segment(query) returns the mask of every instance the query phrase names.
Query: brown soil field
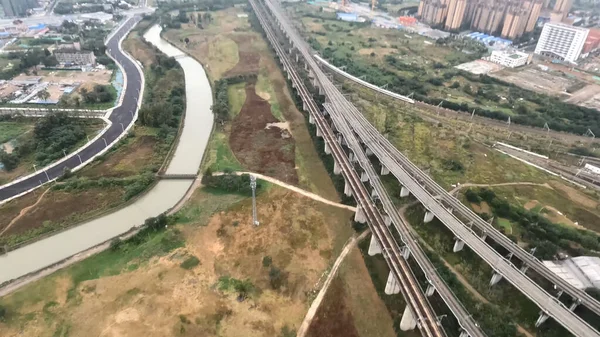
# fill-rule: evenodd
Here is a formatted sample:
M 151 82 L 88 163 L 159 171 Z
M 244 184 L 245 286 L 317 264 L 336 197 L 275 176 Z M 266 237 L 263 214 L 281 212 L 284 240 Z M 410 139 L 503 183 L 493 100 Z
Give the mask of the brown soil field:
M 39 190 L 25 195 L 0 206 L 0 232 L 17 216 L 23 208 L 28 207 L 34 204 L 37 200 L 43 191 Z
M 358 337 L 360 336 L 354 324 L 354 319 L 350 309 L 346 301 L 346 293 L 342 282 L 337 276 L 332 282 L 322 303 L 318 310 L 316 315 L 307 333 L 307 337 L 337 337 L 341 336 L 348 337 Z
M 29 285 L 19 291 L 1 299 L 3 306 L 9 308 L 11 315 L 8 324 L 0 324 L 0 335 L 14 337 L 22 335 L 46 337 L 55 336 L 66 328 L 71 336 L 111 336 L 150 337 L 179 336 L 268 337 L 279 336 L 284 325 L 296 330 L 303 318 L 309 302 L 307 297 L 330 262 L 350 235 L 339 235 L 343 228 L 350 228 L 350 212 L 322 204 L 281 188 L 274 187 L 258 196 L 258 211 L 261 224 L 257 227 L 252 225 L 251 200 L 247 198 L 237 203 L 228 210 L 213 214 L 209 219 L 175 226 L 184 234 L 186 245 L 161 257 L 140 258 L 129 261 L 119 275 L 105 276 L 75 284 L 70 268 Z M 218 286 L 223 275 L 249 281 L 255 288 L 245 300 L 239 301 L 236 291 L 224 290 Z M 269 268 L 263 266 L 262 259 L 266 256 L 272 257 L 272 266 L 280 269 L 283 282 L 277 290 L 271 285 Z M 198 191 L 188 204 L 209 207 L 206 198 L 220 198 Z M 198 257 L 201 263 L 188 271 L 179 265 L 191 255 Z
M 140 170 L 152 162 L 155 154 L 155 148 L 157 141 L 155 137 L 142 135 L 131 143 L 108 156 L 104 161 L 93 164 L 82 171 L 82 175 L 90 178 L 109 177 L 119 178 L 138 174 Z
M 89 189 L 76 193 L 72 191 L 51 191 L 34 207 L 21 217 L 0 237 L 0 241 L 12 235 L 18 235 L 52 224 L 56 225 L 75 221 L 97 210 L 115 206 L 122 201 L 123 189 L 111 188 L 113 189 Z M 31 194 L 35 198 L 35 195 Z
M 256 74 L 259 70 L 259 64 L 261 57 L 254 46 L 260 38 L 257 34 L 251 33 L 249 34 L 236 34 L 231 36 L 232 40 L 235 41 L 238 46 L 239 61 L 234 67 L 226 72 L 223 77 L 230 77 L 239 75 Z
M 276 127 L 267 128 L 267 124 L 279 122 L 272 114 L 269 103 L 256 94 L 254 83 L 248 83 L 246 87 L 246 100 L 240 112 L 232 122 L 230 141 L 230 145 L 237 159 L 249 170 L 268 175 L 288 183 L 297 184 L 298 180 L 295 168 L 295 144 L 289 133 Z

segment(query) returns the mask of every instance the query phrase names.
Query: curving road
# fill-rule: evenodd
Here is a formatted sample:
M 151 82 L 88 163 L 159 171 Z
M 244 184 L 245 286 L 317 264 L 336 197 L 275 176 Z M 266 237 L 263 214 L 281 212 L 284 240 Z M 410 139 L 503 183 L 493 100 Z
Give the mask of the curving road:
M 76 152 L 69 155 L 66 160 L 62 160 L 42 169 L 31 175 L 0 187 L 0 204 L 4 202 L 24 194 L 31 190 L 57 178 L 63 173 L 65 168 L 74 169 L 82 165 L 104 151 L 119 139 L 134 122 L 137 114 L 140 93 L 143 93 L 141 68 L 121 51 L 120 47 L 121 41 L 128 33 L 141 19 L 140 17 L 133 17 L 127 19 L 107 41 L 107 52 L 120 66 L 124 74 L 126 86 L 121 95 L 123 101 L 110 114 L 108 118 L 111 124 L 104 134 Z

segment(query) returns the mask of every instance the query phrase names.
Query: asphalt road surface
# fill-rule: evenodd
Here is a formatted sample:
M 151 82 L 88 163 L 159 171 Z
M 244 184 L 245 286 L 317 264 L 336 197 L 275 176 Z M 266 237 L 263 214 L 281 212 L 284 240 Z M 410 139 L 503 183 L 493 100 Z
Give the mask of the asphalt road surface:
M 26 179 L 0 189 L 0 202 L 18 195 L 43 184 L 58 177 L 63 173 L 65 168 L 73 168 L 88 160 L 103 150 L 108 145 L 114 142 L 134 120 L 133 120 L 141 87 L 141 75 L 135 64 L 120 51 L 119 46 L 119 41 L 125 35 L 135 26 L 140 19 L 139 17 L 134 17 L 129 19 L 112 37 L 107 43 L 107 51 L 122 67 L 127 83 L 125 90 L 122 94 L 124 98 L 121 105 L 115 108 L 112 112 L 109 118 L 112 124 L 102 137 L 98 139 L 84 148 L 77 151 L 78 155 L 73 156 L 67 160 L 53 166 L 45 171 L 39 170 L 38 173 Z

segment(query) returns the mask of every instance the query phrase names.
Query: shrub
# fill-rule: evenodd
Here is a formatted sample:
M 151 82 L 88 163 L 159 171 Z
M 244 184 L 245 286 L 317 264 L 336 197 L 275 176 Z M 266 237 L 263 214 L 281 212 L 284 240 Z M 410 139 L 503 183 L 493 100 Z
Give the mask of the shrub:
M 194 256 L 190 256 L 180 264 L 180 267 L 184 269 L 189 270 L 199 265 L 200 263 L 199 259 Z
M 270 267 L 272 264 L 272 258 L 269 256 L 264 256 L 262 260 L 262 263 L 263 267 Z

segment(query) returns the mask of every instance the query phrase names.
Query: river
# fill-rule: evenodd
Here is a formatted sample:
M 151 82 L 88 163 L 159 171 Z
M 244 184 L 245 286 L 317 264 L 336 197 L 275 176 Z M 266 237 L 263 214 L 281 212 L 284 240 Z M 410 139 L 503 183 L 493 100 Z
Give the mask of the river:
M 130 205 L 100 218 L 85 223 L 0 256 L 0 283 L 23 276 L 44 268 L 126 232 L 134 226 L 139 226 L 149 217 L 157 216 L 173 207 L 185 194 L 192 182 L 191 180 L 161 180 L 142 197 Z M 183 128 L 178 145 L 166 170 L 167 174 L 196 174 L 198 170 L 209 139 L 213 124 L 213 116 L 211 111 L 212 95 L 210 84 L 201 64 L 160 38 L 160 27 L 154 25 L 143 37 L 169 56 L 176 57 L 185 72 L 186 96 L 186 111 Z

